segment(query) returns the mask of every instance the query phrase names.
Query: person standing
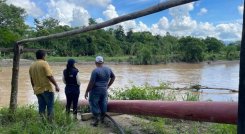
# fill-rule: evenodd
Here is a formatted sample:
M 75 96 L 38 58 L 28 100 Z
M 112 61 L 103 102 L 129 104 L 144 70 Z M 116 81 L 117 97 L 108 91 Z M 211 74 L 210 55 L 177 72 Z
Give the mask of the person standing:
M 45 61 L 46 53 L 44 50 L 38 50 L 36 53 L 36 58 L 37 60 L 30 66 L 29 71 L 30 78 L 32 87 L 34 91 L 34 93 L 37 97 L 38 101 L 39 114 L 43 117 L 45 116 L 45 112 L 47 108 L 47 114 L 49 122 L 50 120 L 51 122 L 53 118 L 54 106 L 54 91 L 52 86 L 51 83 L 55 86 L 55 89 L 58 93 L 60 89 L 56 82 L 54 78 L 50 67 L 47 61 Z
M 69 59 L 67 62 L 67 66 L 65 70 L 63 72 L 63 81 L 66 85 L 65 90 L 66 99 L 67 101 L 66 106 L 66 110 L 69 115 L 70 112 L 71 104 L 73 104 L 73 114 L 75 119 L 77 119 L 77 108 L 78 102 L 80 91 L 80 81 L 78 73 L 79 72 L 77 68 L 75 67 L 75 63 L 76 63 L 74 59 Z
M 90 108 L 94 117 L 94 121 L 91 124 L 91 125 L 96 126 L 98 125 L 100 119 L 103 124 L 105 114 L 107 111 L 107 102 L 108 94 L 107 90 L 113 83 L 115 79 L 115 76 L 111 69 L 108 67 L 103 66 L 104 62 L 103 57 L 101 56 L 97 56 L 95 62 L 96 67 L 92 72 L 90 80 L 85 93 L 85 99 L 87 99 L 89 93 L 89 102 Z

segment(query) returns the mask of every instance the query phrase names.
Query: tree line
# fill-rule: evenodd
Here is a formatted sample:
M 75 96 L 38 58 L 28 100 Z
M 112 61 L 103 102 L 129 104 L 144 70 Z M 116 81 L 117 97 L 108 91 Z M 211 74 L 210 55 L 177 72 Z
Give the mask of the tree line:
M 240 45 L 240 41 L 238 41 L 227 44 L 213 37 L 206 37 L 205 39 L 188 36 L 184 37 L 173 36 L 168 31 L 165 36 L 157 35 L 153 35 L 149 32 L 134 32 L 133 30 L 125 31 L 121 25 L 118 25 L 113 28 L 109 28 L 92 31 L 70 37 L 59 39 L 42 41 L 31 43 L 29 43 L 24 47 L 42 49 L 49 49 L 53 51 L 49 55 L 55 56 L 68 57 L 89 56 L 100 55 L 112 57 L 115 56 L 127 56 L 129 57 L 128 61 L 133 64 L 156 64 L 162 62 L 200 62 L 206 60 L 231 60 L 239 58 Z M 76 28 L 65 25 L 60 25 L 58 20 L 51 18 L 47 18 L 42 20 L 34 19 L 34 27 L 27 26 L 24 21 L 26 16 L 25 10 L 11 5 L 7 5 L 5 0 L 0 0 L 0 47 L 8 48 L 13 47 L 13 43 L 18 40 L 30 37 L 37 37 L 71 30 Z M 97 23 L 94 19 L 90 18 L 89 21 L 89 26 Z M 24 54 L 23 56 L 29 57 Z

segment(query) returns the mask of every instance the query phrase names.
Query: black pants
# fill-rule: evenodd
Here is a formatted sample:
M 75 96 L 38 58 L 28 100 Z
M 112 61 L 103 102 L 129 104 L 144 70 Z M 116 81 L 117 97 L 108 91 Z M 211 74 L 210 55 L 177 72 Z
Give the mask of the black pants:
M 77 108 L 79 95 L 80 93 L 79 88 L 70 87 L 66 87 L 65 90 L 66 97 L 67 101 L 66 108 L 67 113 L 70 113 L 71 104 L 73 104 L 73 114 L 77 114 Z

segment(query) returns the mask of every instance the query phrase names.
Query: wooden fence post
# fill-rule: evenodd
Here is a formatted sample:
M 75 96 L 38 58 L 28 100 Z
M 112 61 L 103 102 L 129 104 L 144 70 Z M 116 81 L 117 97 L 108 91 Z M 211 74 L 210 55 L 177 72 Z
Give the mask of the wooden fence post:
M 12 111 L 15 111 L 17 107 L 17 103 L 18 89 L 18 84 L 19 68 L 20 57 L 21 51 L 21 45 L 17 43 L 15 43 L 14 46 L 14 52 L 13 63 L 12 74 L 11 89 L 10 107 L 11 112 Z

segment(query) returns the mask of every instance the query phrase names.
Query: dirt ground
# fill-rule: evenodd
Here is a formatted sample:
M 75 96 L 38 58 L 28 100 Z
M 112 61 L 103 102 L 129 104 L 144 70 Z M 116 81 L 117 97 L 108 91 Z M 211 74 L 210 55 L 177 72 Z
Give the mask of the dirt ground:
M 141 118 L 129 115 L 123 114 L 121 115 L 111 116 L 115 121 L 122 129 L 125 133 L 141 134 L 145 134 L 144 133 L 141 129 L 141 127 L 142 123 L 147 124 L 149 121 L 141 119 Z M 104 134 L 120 134 L 119 130 L 115 127 L 113 123 L 107 118 L 105 118 L 105 122 L 106 123 L 102 124 L 101 123 L 96 127 L 93 128 L 98 129 Z M 80 119 L 80 125 L 85 125 L 89 127 L 94 127 L 90 125 L 92 119 L 89 120 L 85 121 L 81 121 Z

